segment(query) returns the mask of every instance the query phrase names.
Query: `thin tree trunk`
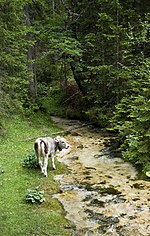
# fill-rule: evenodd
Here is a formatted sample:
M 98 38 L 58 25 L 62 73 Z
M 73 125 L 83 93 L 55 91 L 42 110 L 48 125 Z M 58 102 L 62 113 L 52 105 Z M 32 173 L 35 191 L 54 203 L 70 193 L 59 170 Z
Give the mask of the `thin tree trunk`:
M 28 48 L 27 57 L 28 63 L 29 75 L 30 73 L 29 78 L 29 91 L 31 102 L 35 103 L 36 102 L 37 92 L 37 86 L 36 75 L 34 66 L 33 62 L 34 56 L 34 48 L 33 46 L 29 46 Z M 26 5 L 25 8 L 26 21 L 26 25 L 30 27 L 31 25 L 30 15 L 29 10 L 29 5 Z M 29 33 L 27 37 L 27 40 L 31 41 L 33 40 L 33 36 L 32 33 Z
M 119 23 L 119 14 L 118 7 L 117 5 L 116 14 L 117 26 L 117 30 L 116 45 L 116 74 L 117 86 L 119 89 L 118 89 L 117 94 L 117 103 L 119 103 L 120 97 L 120 91 L 119 91 L 120 87 L 119 76 L 119 69 L 118 65 L 119 61 L 119 34 L 118 36 L 119 32 L 118 33 L 119 29 L 118 30 Z
M 82 79 L 80 75 L 78 74 L 80 73 L 77 73 L 74 65 L 73 64 L 72 62 L 71 65 L 71 69 L 75 80 L 77 84 L 79 89 L 82 93 L 84 96 L 86 93 L 86 91 L 84 87 L 81 82 Z

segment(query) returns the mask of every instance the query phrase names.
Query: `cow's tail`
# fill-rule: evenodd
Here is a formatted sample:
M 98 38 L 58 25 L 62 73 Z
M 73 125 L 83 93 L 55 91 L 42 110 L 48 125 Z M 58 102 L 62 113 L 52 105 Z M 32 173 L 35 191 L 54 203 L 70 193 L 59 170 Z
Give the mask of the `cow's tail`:
M 40 144 L 41 148 L 44 152 L 46 155 L 48 152 L 48 147 L 45 141 L 41 139 Z M 44 147 L 44 148 L 43 149 L 43 147 Z
M 36 141 L 34 145 L 35 153 L 37 157 L 42 154 L 43 155 L 47 154 L 48 152 L 48 148 L 46 143 L 43 139 L 40 139 L 36 140 Z

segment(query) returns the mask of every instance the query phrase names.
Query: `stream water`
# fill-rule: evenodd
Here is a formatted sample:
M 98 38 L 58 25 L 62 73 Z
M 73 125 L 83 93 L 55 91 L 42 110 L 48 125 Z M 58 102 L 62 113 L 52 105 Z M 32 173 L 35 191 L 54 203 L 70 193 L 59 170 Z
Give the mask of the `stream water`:
M 116 139 L 90 126 L 84 126 L 78 121 L 73 121 L 57 118 L 55 116 L 54 120 L 59 126 L 65 130 L 71 130 L 66 137 L 71 146 L 70 150 L 59 152 L 58 160 L 66 164 L 70 172 L 62 175 L 58 175 L 54 178 L 60 183 L 61 192 L 53 197 L 57 198 L 61 202 L 66 212 L 66 218 L 72 222 L 73 227 L 71 236 L 99 236 L 103 235 L 118 236 L 150 236 L 150 197 L 149 193 L 150 187 L 150 182 L 145 180 L 138 179 L 138 173 L 132 165 L 124 161 L 107 146 L 111 139 Z

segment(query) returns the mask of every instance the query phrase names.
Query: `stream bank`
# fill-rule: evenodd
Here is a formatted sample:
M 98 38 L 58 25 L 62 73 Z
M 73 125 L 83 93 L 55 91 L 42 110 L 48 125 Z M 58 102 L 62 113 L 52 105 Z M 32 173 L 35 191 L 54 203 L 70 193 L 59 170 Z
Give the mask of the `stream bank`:
M 55 179 L 60 183 L 61 192 L 53 197 L 57 198 L 61 202 L 66 212 L 66 218 L 72 222 L 73 228 L 71 236 L 99 236 L 103 235 L 122 236 L 150 236 L 150 197 L 149 193 L 150 187 L 150 182 L 148 181 L 138 179 L 138 174 L 135 168 L 129 163 L 125 162 L 116 155 L 111 153 L 109 148 L 105 144 L 109 142 L 112 137 L 90 126 L 84 126 L 78 121 L 67 120 L 54 117 L 53 118 L 56 124 L 65 130 L 73 130 L 65 137 L 72 147 L 69 151 L 62 151 L 58 156 L 58 160 L 68 166 L 69 173 L 55 176 Z

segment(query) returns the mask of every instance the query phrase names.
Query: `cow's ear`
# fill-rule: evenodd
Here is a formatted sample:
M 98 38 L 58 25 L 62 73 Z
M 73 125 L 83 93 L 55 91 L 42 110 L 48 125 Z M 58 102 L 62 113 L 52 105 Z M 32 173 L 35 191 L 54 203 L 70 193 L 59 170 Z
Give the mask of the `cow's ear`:
M 59 143 L 59 139 L 58 141 L 57 137 L 55 137 L 54 140 L 56 143 Z

